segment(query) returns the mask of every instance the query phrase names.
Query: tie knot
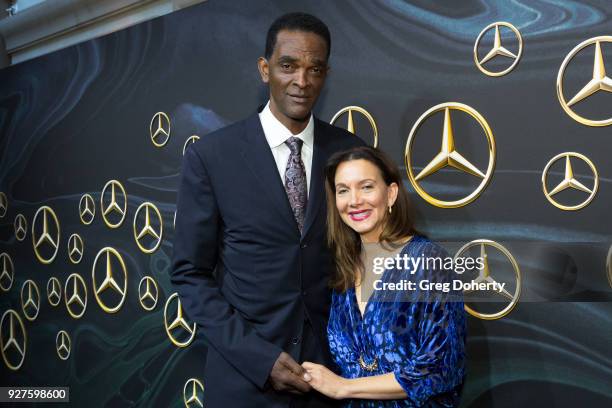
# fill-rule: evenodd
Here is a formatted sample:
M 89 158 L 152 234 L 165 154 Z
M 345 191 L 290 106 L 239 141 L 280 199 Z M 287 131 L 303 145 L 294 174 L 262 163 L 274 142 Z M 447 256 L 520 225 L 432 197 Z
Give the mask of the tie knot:
M 289 138 L 284 142 L 286 143 L 289 148 L 292 154 L 297 154 L 298 156 L 301 152 L 301 149 L 303 141 L 299 138 L 293 136 Z

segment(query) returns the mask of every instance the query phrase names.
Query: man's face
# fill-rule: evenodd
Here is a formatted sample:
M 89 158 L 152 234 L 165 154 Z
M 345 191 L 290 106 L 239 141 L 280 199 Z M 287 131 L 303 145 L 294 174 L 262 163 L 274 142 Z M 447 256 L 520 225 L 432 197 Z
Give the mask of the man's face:
M 276 44 L 270 59 L 260 58 L 258 62 L 260 72 L 263 82 L 269 84 L 270 94 L 270 108 L 277 118 L 290 129 L 307 120 L 324 84 L 328 68 L 327 63 L 327 45 L 324 39 L 315 33 L 298 31 L 281 30 L 277 35 Z

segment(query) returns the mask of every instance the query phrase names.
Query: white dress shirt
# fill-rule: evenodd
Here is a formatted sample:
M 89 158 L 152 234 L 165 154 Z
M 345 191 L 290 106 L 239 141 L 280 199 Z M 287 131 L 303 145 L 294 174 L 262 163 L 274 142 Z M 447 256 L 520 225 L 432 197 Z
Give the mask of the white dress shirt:
M 269 105 L 269 100 L 265 107 L 259 114 L 259 116 L 266 139 L 271 149 L 283 186 L 285 182 L 285 172 L 290 153 L 290 149 L 284 142 L 292 136 L 296 137 L 302 140 L 301 157 L 305 168 L 307 183 L 307 191 L 309 193 L 313 152 L 314 130 L 314 121 L 312 112 L 308 123 L 304 130 L 300 133 L 295 135 L 278 120 L 271 111 Z

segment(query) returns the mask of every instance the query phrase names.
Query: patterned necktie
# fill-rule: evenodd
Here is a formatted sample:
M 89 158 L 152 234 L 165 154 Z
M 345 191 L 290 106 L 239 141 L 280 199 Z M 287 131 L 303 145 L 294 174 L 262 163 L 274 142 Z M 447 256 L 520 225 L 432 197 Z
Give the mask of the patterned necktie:
M 300 231 L 302 233 L 307 203 L 307 181 L 305 169 L 301 156 L 301 149 L 303 141 L 300 139 L 292 136 L 285 142 L 291 152 L 287 164 L 285 174 L 285 188 L 292 210 Z

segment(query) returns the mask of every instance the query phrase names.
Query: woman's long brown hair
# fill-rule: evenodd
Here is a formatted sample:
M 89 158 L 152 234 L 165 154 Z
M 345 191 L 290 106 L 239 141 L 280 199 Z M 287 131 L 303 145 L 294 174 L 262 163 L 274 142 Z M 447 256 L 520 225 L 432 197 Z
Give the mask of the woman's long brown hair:
M 327 242 L 334 256 L 336 270 L 331 281 L 331 287 L 342 292 L 355 285 L 359 274 L 363 272 L 364 268 L 361 258 L 361 239 L 358 233 L 344 223 L 336 207 L 336 198 L 335 177 L 338 166 L 344 162 L 361 159 L 366 160 L 375 165 L 380 171 L 383 179 L 388 186 L 395 182 L 398 186 L 398 194 L 391 213 L 385 212 L 385 218 L 380 241 L 392 247 L 396 247 L 397 242 L 407 237 L 418 233 L 415 228 L 413 212 L 409 197 L 401 179 L 397 166 L 393 162 L 386 154 L 376 148 L 361 146 L 334 154 L 328 161 L 325 171 L 327 203 Z

